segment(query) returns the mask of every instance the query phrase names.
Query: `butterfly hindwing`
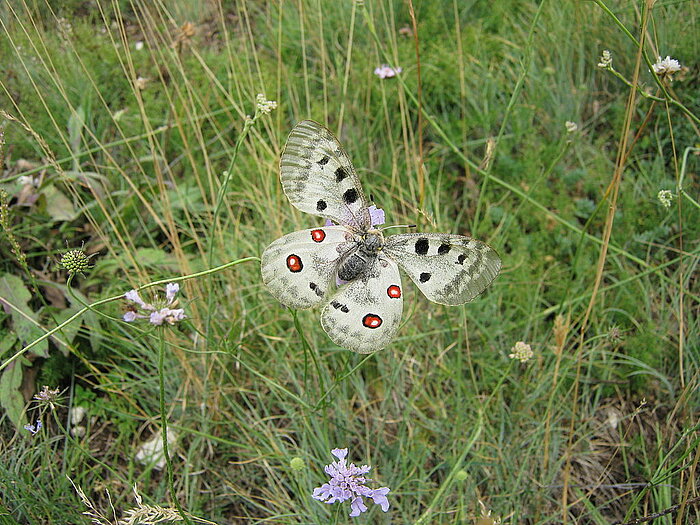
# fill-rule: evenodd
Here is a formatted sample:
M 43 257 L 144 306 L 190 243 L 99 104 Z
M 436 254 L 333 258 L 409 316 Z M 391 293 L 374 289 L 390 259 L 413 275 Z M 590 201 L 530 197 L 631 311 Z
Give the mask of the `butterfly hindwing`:
M 384 253 L 398 263 L 429 300 L 446 305 L 459 305 L 472 300 L 490 284 L 500 271 L 501 262 L 496 252 L 485 243 L 467 237 L 456 235 L 431 233 L 423 234 L 395 234 L 388 238 L 383 249 Z
M 349 158 L 336 138 L 329 130 L 314 121 L 306 120 L 297 124 L 290 134 L 280 160 L 280 176 L 284 191 L 290 202 L 301 211 L 330 219 L 336 223 L 345 224 L 357 229 L 366 230 L 370 225 L 368 206 L 359 179 Z
M 403 291 L 398 266 L 386 257 L 379 256 L 366 275 L 342 286 L 323 309 L 321 316 L 321 324 L 331 339 L 339 346 L 361 353 L 371 353 L 388 345 L 394 337 L 401 319 L 403 307 Z
M 294 232 L 279 238 L 266 248 L 261 257 L 261 271 L 264 284 L 281 303 L 292 308 L 309 308 L 326 300 L 329 289 L 335 282 L 335 272 L 340 256 L 347 250 L 349 233 L 344 226 L 329 226 Z

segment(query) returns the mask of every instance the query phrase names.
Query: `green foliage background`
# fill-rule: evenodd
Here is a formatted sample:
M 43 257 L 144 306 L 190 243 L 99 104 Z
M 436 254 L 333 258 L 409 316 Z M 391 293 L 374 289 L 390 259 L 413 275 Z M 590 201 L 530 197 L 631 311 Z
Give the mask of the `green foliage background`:
M 698 199 L 699 13 L 696 2 L 414 1 L 416 34 L 407 1 L 92 1 L 3 0 L 0 6 L 0 101 L 5 161 L 1 178 L 0 311 L 1 406 L 0 518 L 21 523 L 89 523 L 84 507 L 67 476 L 109 517 L 108 491 L 118 516 L 135 505 L 130 491 L 135 483 L 146 504 L 172 506 L 165 473 L 135 460 L 136 450 L 160 430 L 158 351 L 165 344 L 165 391 L 170 430 L 179 438 L 172 449 L 176 498 L 188 512 L 217 523 L 343 523 L 348 514 L 310 498 L 334 447 L 349 447 L 351 462 L 373 465 L 372 478 L 391 489 L 389 514 L 374 508 L 357 523 L 471 523 L 487 509 L 507 523 L 602 523 L 630 519 L 691 502 L 658 522 L 696 522 L 699 339 L 697 270 L 700 230 Z M 180 300 L 189 320 L 163 332 L 121 322 L 123 300 L 97 306 L 26 352 L 21 349 L 89 304 L 156 280 L 177 278 L 258 254 L 282 234 L 320 223 L 289 205 L 278 184 L 278 158 L 293 124 L 308 117 L 325 124 L 338 135 L 388 223 L 469 235 L 487 242 L 499 252 L 505 266 L 490 290 L 468 306 L 450 308 L 430 303 L 413 288 L 406 290 L 405 323 L 393 345 L 367 358 L 335 347 L 319 327 L 318 312 L 284 310 L 263 288 L 255 260 L 183 281 Z M 596 65 L 604 48 L 612 51 L 614 71 L 633 81 L 643 20 L 645 57 L 673 56 L 685 67 L 662 89 L 642 59 L 635 105 L 627 107 L 630 85 Z M 632 118 L 610 240 L 603 235 L 625 117 Z M 66 249 L 84 247 L 93 267 L 70 282 L 57 262 Z M 45 384 L 62 390 L 62 402 L 53 410 L 30 399 Z M 279 105 L 243 132 L 259 92 Z M 517 340 L 531 344 L 536 357 L 524 365 L 508 358 Z M 86 407 L 85 434 L 71 433 L 69 411 Z M 380 80 L 372 71 L 383 63 L 403 68 L 397 78 Z M 599 289 L 594 288 L 601 246 L 608 246 Z M 656 198 L 665 188 L 676 195 L 668 210 Z M 33 437 L 21 427 L 40 418 L 44 428 Z M 215 213 L 218 191 L 226 191 L 221 212 Z M 289 465 L 295 456 L 306 462 L 299 472 Z M 578 131 L 567 132 L 565 121 L 577 122 Z

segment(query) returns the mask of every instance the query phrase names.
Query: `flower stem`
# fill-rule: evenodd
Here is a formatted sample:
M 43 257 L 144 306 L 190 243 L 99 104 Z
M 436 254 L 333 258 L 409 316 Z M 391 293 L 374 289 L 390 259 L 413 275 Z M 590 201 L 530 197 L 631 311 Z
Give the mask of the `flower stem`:
M 168 447 L 167 424 L 167 415 L 165 407 L 165 392 L 164 369 L 165 340 L 164 331 L 160 328 L 160 341 L 158 359 L 159 393 L 160 411 L 162 431 L 163 454 L 166 461 L 168 485 L 172 501 L 185 522 L 189 525 L 192 525 L 186 513 L 180 505 L 174 486 L 173 477 L 174 479 L 173 469 Z

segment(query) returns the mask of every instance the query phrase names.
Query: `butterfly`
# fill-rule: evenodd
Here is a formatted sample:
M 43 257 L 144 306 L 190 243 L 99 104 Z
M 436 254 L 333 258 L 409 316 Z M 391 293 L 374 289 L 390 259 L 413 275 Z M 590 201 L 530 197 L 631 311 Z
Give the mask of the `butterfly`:
M 292 205 L 304 212 L 326 218 L 326 226 L 293 232 L 276 240 L 265 249 L 261 258 L 261 270 L 263 282 L 275 298 L 288 307 L 305 309 L 323 304 L 320 323 L 328 335 L 338 346 L 360 353 L 371 353 L 388 345 L 395 336 L 401 320 L 403 308 L 403 290 L 399 268 L 403 270 L 430 301 L 447 305 L 459 305 L 470 301 L 486 289 L 499 272 L 502 263 L 496 252 L 485 243 L 464 236 L 438 233 L 410 233 L 385 236 L 378 226 L 384 222 L 383 211 L 368 203 L 353 165 L 337 139 L 327 128 L 313 121 L 306 120 L 297 124 L 290 133 L 280 160 L 280 177 L 284 192 Z

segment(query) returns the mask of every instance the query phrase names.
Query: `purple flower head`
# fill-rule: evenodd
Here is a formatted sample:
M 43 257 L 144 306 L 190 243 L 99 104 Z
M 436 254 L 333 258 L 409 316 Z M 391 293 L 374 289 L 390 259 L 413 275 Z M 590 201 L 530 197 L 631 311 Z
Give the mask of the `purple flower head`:
M 140 296 L 136 289 L 125 293 L 124 297 L 133 304 L 129 305 L 129 310 L 123 316 L 123 320 L 127 322 L 132 322 L 138 319 L 149 319 L 150 323 L 157 326 L 161 326 L 165 323 L 172 325 L 179 321 L 183 320 L 186 316 L 183 309 L 174 309 L 169 307 L 177 304 L 176 296 L 179 291 L 179 284 L 175 283 L 167 283 L 165 291 L 165 298 L 158 297 L 154 304 L 146 303 Z
M 329 504 L 351 500 L 351 509 L 350 516 L 355 517 L 368 510 L 363 498 L 369 498 L 385 512 L 389 509 L 389 503 L 386 496 L 391 490 L 386 487 L 371 489 L 364 484 L 372 480 L 363 476 L 370 471 L 371 467 L 366 465 L 359 467 L 352 463 L 348 464 L 346 460 L 348 449 L 344 449 L 334 449 L 330 452 L 339 460 L 325 466 L 324 470 L 331 478 L 328 483 L 314 489 L 312 497 Z

